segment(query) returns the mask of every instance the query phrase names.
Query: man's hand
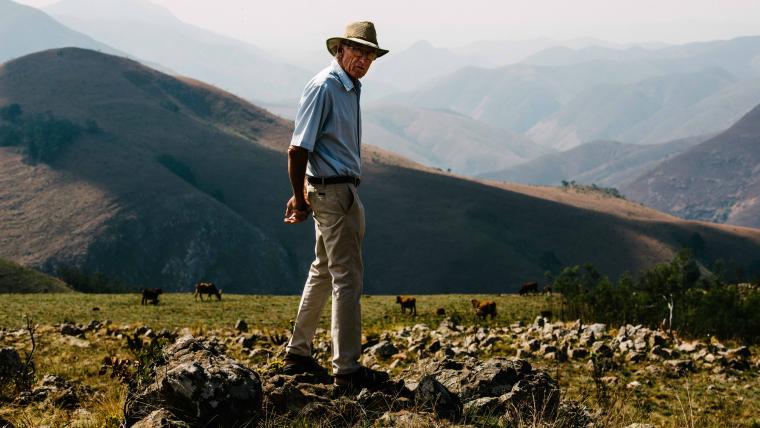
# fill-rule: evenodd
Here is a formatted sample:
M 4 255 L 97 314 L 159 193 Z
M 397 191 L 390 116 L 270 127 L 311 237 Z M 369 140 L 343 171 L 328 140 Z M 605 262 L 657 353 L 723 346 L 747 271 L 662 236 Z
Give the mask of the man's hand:
M 299 205 L 294 195 L 287 201 L 284 222 L 287 224 L 296 224 L 302 222 L 307 219 L 310 212 L 311 212 L 311 208 L 308 202 L 304 201 Z

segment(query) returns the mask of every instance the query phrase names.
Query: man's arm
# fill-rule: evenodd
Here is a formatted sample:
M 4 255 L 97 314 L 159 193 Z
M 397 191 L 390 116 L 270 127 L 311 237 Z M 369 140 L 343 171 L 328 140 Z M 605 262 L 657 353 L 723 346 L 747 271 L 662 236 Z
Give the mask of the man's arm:
M 304 148 L 293 146 L 289 146 L 288 151 L 288 172 L 289 178 L 293 192 L 293 196 L 287 202 L 284 222 L 288 224 L 294 224 L 302 222 L 307 218 L 310 210 L 310 205 L 306 198 L 304 185 L 305 181 L 305 176 L 308 159 L 308 151 Z

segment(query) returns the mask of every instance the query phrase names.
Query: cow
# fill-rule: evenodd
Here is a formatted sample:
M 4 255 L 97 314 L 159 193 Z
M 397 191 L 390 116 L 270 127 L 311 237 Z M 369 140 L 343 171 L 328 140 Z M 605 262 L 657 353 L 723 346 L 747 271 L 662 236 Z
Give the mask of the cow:
M 156 305 L 159 303 L 158 298 L 159 300 L 159 295 L 163 293 L 162 289 L 158 288 L 146 288 L 142 290 L 142 296 L 141 305 L 146 305 L 150 299 L 150 304 Z
M 519 291 L 519 295 L 525 295 L 529 293 L 538 293 L 538 283 L 535 281 L 531 282 L 527 282 L 523 284 L 522 285 L 520 290 Z
M 397 296 L 396 303 L 400 304 L 402 314 L 405 314 L 405 309 L 409 309 L 411 314 L 415 316 L 417 315 L 416 306 L 416 297 L 401 296 Z
M 481 301 L 476 299 L 472 299 L 471 302 L 473 308 L 474 308 L 476 316 L 485 319 L 489 314 L 492 320 L 496 315 L 496 304 L 494 301 L 488 300 Z
M 552 294 L 552 286 L 550 285 L 545 285 L 543 291 L 545 295 L 549 295 L 550 297 Z
M 209 282 L 198 282 L 195 287 L 194 297 L 196 301 L 199 296 L 202 302 L 204 293 L 210 299 L 212 295 L 216 295 L 217 300 L 221 300 L 222 296 L 222 290 L 217 288 L 213 283 Z

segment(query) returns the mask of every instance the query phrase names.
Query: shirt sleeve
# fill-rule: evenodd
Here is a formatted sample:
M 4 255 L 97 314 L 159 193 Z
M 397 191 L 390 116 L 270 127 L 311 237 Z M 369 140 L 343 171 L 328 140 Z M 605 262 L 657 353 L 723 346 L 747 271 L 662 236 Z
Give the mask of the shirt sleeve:
M 310 84 L 306 87 L 302 96 L 299 102 L 295 123 L 294 130 L 290 145 L 303 148 L 311 152 L 313 150 L 327 116 L 329 99 L 326 84 L 314 85 Z

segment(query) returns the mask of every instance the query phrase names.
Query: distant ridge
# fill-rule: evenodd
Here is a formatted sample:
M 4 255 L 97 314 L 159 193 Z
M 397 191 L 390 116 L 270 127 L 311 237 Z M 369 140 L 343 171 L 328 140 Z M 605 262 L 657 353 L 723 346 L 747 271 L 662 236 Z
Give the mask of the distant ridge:
M 29 163 L 21 147 L 0 147 L 0 257 L 49 271 L 61 264 L 80 267 L 135 286 L 158 287 L 175 291 L 190 290 L 196 280 L 212 280 L 227 292 L 291 294 L 300 292 L 307 267 L 313 256 L 313 225 L 286 226 L 282 224 L 283 206 L 291 190 L 287 181 L 285 152 L 294 124 L 212 86 L 190 79 L 176 79 L 126 59 L 80 49 L 61 49 L 36 53 L 0 66 L 0 99 L 3 105 L 17 102 L 28 116 L 49 111 L 51 115 L 77 123 L 95 122 L 102 132 L 83 134 L 49 162 Z M 432 170 L 396 155 L 368 146 L 363 150 L 364 174 L 360 191 L 367 213 L 365 292 L 373 294 L 478 292 L 510 292 L 527 279 L 543 280 L 545 272 L 587 262 L 612 276 L 639 271 L 669 258 L 697 234 L 704 242 L 699 259 L 708 265 L 717 258 L 733 258 L 740 265 L 752 266 L 760 252 L 760 230 L 683 221 L 634 203 L 597 193 L 473 180 Z
M 760 227 L 760 104 L 746 114 L 732 127 L 712 138 L 660 164 L 650 173 L 624 187 L 624 191 L 634 199 L 656 208 L 684 218 L 755 227 Z

